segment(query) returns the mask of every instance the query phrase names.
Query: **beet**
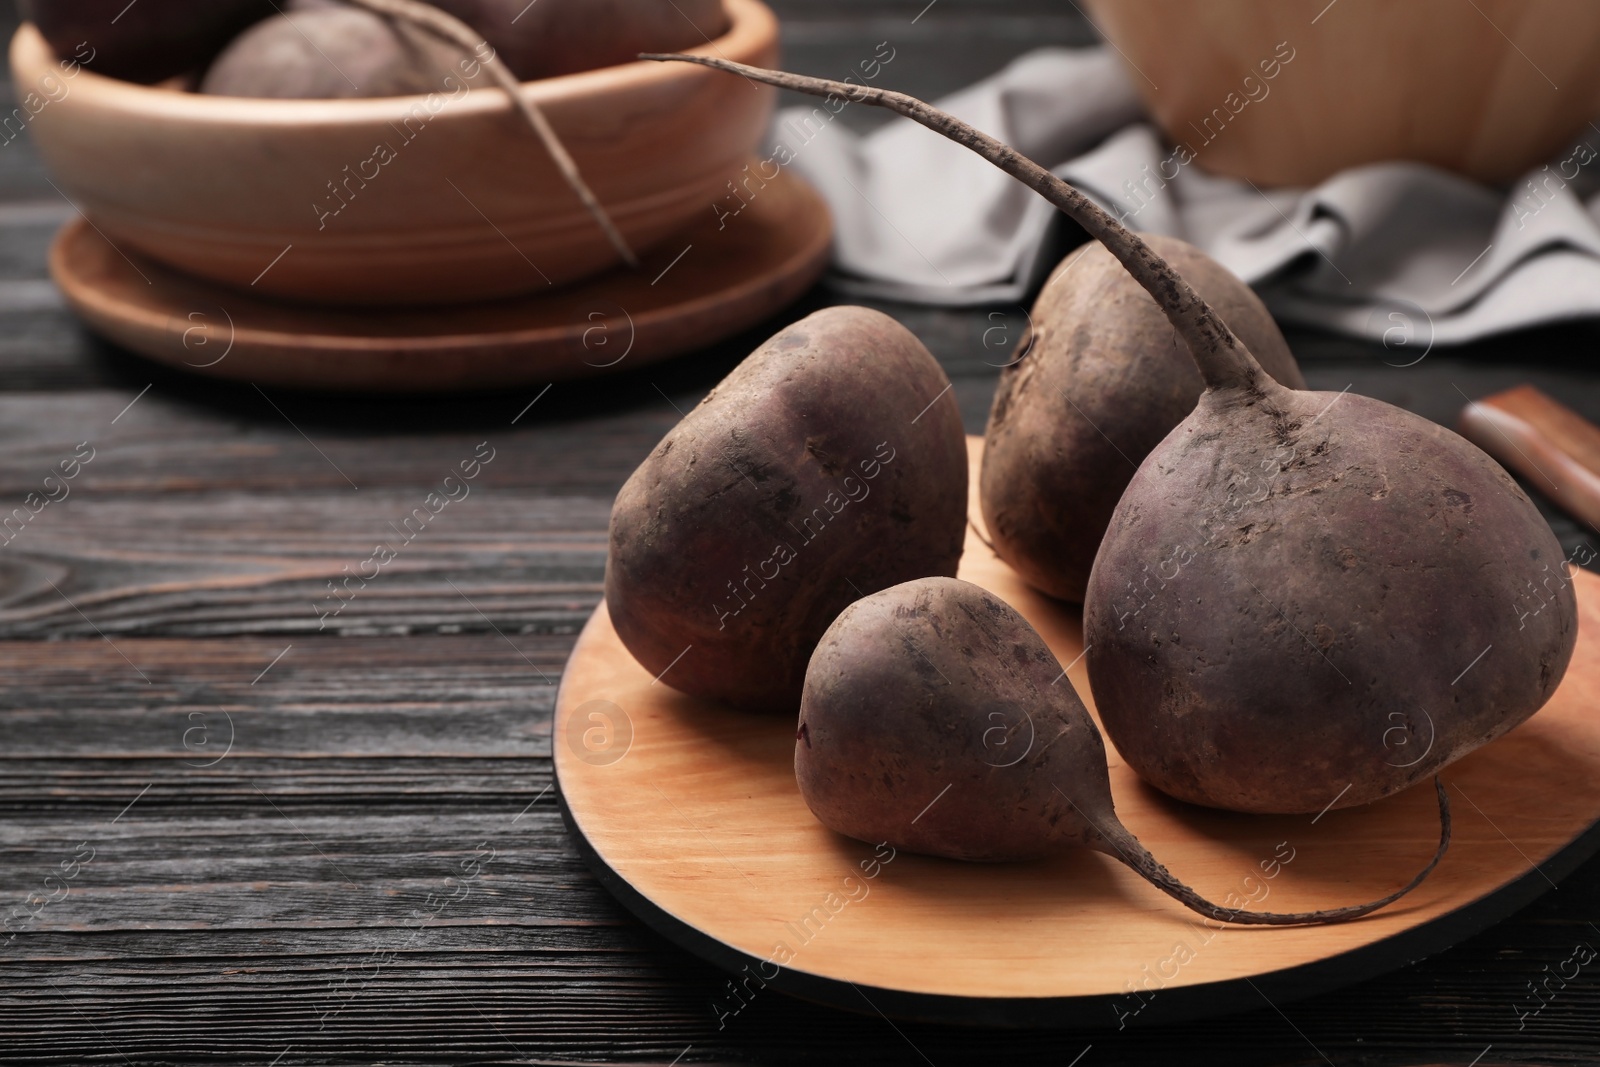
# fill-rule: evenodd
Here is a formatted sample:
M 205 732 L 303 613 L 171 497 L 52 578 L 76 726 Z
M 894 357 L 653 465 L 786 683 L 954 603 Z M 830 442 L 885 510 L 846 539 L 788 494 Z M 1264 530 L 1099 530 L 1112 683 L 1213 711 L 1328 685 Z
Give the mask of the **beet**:
M 203 93 L 246 97 L 304 99 L 371 97 L 460 92 L 465 83 L 459 63 L 472 61 L 459 48 L 430 34 L 357 7 L 334 4 L 298 9 L 260 22 L 235 39 L 214 61 L 199 86 Z
M 539 0 L 531 5 L 525 0 L 436 0 L 436 4 L 481 32 L 515 74 L 525 80 L 555 76 L 635 61 L 639 52 L 677 50 L 699 46 L 724 34 L 730 25 L 720 0 Z
M 24 20 L 34 23 L 59 57 L 73 58 L 95 72 L 111 77 L 140 82 L 154 82 L 202 68 L 228 40 L 252 23 L 276 13 L 271 0 L 141 0 L 131 5 L 125 0 L 19 0 L 19 10 Z
M 857 597 L 912 578 L 955 573 L 964 543 L 967 471 L 964 431 L 948 378 L 920 342 L 893 319 L 865 308 L 837 307 L 819 311 L 778 333 L 749 356 L 670 432 L 624 485 L 613 507 L 605 582 L 606 603 L 617 632 L 634 657 L 664 683 L 687 693 L 744 708 L 791 711 L 797 706 L 810 652 L 839 611 Z
M 1577 633 L 1576 603 L 1555 537 L 1527 496 L 1495 461 L 1451 431 L 1403 410 L 1361 396 L 1287 390 L 1260 376 L 1209 391 L 1195 412 L 1146 460 L 1119 505 L 1091 576 L 1084 617 L 1089 677 L 1107 732 L 1129 764 L 1150 783 L 1181 799 L 1244 812 L 1317 812 L 1338 792 L 1340 807 L 1363 804 L 1409 787 L 1529 718 L 1552 696 L 1572 655 Z M 1559 572 L 1545 611 L 1519 618 L 1529 583 Z

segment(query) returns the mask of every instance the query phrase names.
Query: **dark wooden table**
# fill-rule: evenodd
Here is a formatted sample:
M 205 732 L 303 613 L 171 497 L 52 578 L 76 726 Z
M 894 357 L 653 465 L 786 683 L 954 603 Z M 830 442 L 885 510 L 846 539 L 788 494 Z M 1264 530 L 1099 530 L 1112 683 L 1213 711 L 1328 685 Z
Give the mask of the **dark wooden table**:
M 557 815 L 550 763 L 552 697 L 575 634 L 599 599 L 609 502 L 627 474 L 688 407 L 772 328 L 832 299 L 820 290 L 778 322 L 665 367 L 534 393 L 379 400 L 263 392 L 175 375 L 95 341 L 72 320 L 45 276 L 45 248 L 69 213 L 25 139 L 0 148 L 0 501 L 8 511 L 85 441 L 94 450 L 63 500 L 48 506 L 0 549 L 0 906 L 38 911 L 0 931 L 0 1060 L 21 1063 L 751 1063 L 1201 1063 L 1210 1064 L 1591 1063 L 1600 1060 L 1600 968 L 1586 968 L 1534 1015 L 1530 989 L 1583 944 L 1600 946 L 1600 862 L 1591 862 L 1515 917 L 1437 957 L 1339 992 L 1227 1019 L 1142 1031 L 995 1033 L 909 1024 L 821 1009 L 769 992 L 719 1024 L 726 977 L 647 931 L 611 900 L 581 863 Z M 789 64 L 812 73 L 840 73 L 879 39 L 895 41 L 897 85 L 930 96 L 978 77 L 1031 46 L 1092 39 L 1070 2 L 785 2 Z M 1525 333 L 1463 350 L 1386 349 L 1306 334 L 1290 338 L 1314 388 L 1354 388 L 1449 423 L 1467 397 L 1529 380 L 1600 420 L 1593 325 Z M 1020 308 L 949 312 L 892 307 L 949 368 L 970 430 L 981 430 L 1002 346 L 992 326 L 1021 323 Z M 314 605 L 458 462 L 487 440 L 495 456 L 466 499 L 450 506 L 369 587 L 322 627 Z M 1568 549 L 1595 534 L 1549 512 Z

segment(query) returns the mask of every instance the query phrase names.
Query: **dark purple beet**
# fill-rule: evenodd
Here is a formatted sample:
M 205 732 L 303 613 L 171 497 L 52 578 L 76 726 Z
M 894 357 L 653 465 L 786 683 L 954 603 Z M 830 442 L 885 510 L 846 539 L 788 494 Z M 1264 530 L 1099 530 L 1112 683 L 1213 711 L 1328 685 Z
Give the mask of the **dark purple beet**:
M 531 80 L 632 62 L 640 52 L 693 48 L 724 34 L 729 24 L 721 0 L 541 0 L 531 4 L 526 0 L 432 0 L 434 5 L 464 21 L 482 34 L 519 79 Z
M 447 95 L 462 92 L 464 65 L 474 62 L 463 50 L 416 27 L 404 25 L 358 7 L 335 3 L 301 6 L 252 26 L 228 45 L 208 68 L 199 89 L 207 94 L 259 98 L 308 99 L 394 96 L 435 92 Z
M 1091 576 L 1084 617 L 1089 676 L 1107 733 L 1127 762 L 1150 783 L 1179 799 L 1237 811 L 1303 813 L 1364 804 L 1407 788 L 1526 720 L 1550 698 L 1568 665 L 1577 637 L 1577 606 L 1558 541 L 1531 501 L 1497 462 L 1449 430 L 1401 409 L 1358 395 L 1286 389 L 1264 376 L 1213 390 L 1141 467 L 1114 515 Z M 1549 595 L 1549 606 L 1525 615 L 1521 610 L 1530 587 Z
M 605 582 L 606 603 L 617 632 L 636 659 L 664 683 L 685 692 L 744 708 L 791 712 L 797 706 L 811 649 L 842 608 L 858 597 L 915 577 L 955 573 L 964 542 L 968 460 L 960 413 L 943 370 L 916 338 L 887 315 L 857 306 L 821 310 L 781 331 L 750 355 L 668 434 L 626 482 L 613 507 Z
M 18 0 L 21 17 L 34 23 L 61 59 L 74 59 L 97 73 L 128 80 L 148 83 L 200 69 L 235 35 L 254 22 L 276 13 L 271 0 L 140 0 L 130 5 L 128 0 Z

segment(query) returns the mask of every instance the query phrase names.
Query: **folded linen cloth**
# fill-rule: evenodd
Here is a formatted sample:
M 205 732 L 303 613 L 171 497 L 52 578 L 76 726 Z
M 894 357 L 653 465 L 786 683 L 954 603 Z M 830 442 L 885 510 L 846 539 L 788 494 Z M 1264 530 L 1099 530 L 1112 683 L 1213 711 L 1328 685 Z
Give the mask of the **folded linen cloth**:
M 1026 54 L 999 73 L 938 102 L 939 106 L 1053 169 L 1134 229 L 1177 236 L 1200 247 L 1254 286 L 1281 322 L 1317 327 L 1420 351 L 1545 322 L 1600 314 L 1600 127 L 1592 127 L 1556 160 L 1501 191 L 1424 164 L 1397 162 L 1353 167 L 1310 189 L 1266 188 L 1172 163 L 1173 152 L 1147 118 L 1116 56 L 1105 49 L 1046 48 Z M 802 107 L 780 111 L 771 134 L 777 156 L 813 183 L 830 203 L 838 226 L 831 283 L 846 294 L 949 306 L 1019 302 L 1048 273 L 1051 230 L 1062 218 L 1047 202 L 968 151 L 903 118 L 861 137 L 822 110 Z

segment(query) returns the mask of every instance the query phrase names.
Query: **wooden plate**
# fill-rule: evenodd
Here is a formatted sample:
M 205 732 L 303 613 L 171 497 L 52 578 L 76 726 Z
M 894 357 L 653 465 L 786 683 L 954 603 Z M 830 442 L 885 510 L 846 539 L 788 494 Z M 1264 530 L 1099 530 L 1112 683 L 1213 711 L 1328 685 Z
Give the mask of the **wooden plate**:
M 141 355 L 197 373 L 268 384 L 318 389 L 399 392 L 537 384 L 637 367 L 709 344 L 761 321 L 799 297 L 825 269 L 832 233 L 831 215 L 819 195 L 800 179 L 783 170 L 731 217 L 732 200 L 717 213 L 710 204 L 690 229 L 646 256 L 639 271 L 618 270 L 534 296 L 479 304 L 412 309 L 342 310 L 288 304 L 195 279 L 116 248 L 81 217 L 64 227 L 51 250 L 51 272 L 73 309 L 96 331 Z
M 1579 573 L 1580 637 L 1570 669 L 1552 702 L 1512 734 L 1447 768 L 1455 821 L 1452 848 L 1436 872 L 1406 899 L 1363 920 L 1333 927 L 1214 927 L 1107 858 L 1087 851 L 1045 863 L 985 866 L 883 852 L 823 829 L 806 808 L 792 778 L 793 719 L 748 715 L 696 701 L 655 681 L 623 648 L 602 604 L 579 639 L 558 694 L 553 752 L 567 822 L 600 879 L 636 914 L 670 938 L 735 974 L 713 1011 L 732 1014 L 769 987 L 847 1009 L 939 1021 L 1000 1025 L 1140 1025 L 1278 1004 L 1404 965 L 1483 929 L 1531 900 L 1600 848 L 1600 718 L 1594 713 L 1600 682 L 1600 578 Z M 1323 908 L 1377 898 L 1402 884 L 1424 865 L 1438 842 L 1437 808 L 1430 783 L 1364 808 L 1290 817 L 1247 816 L 1184 806 L 1146 788 L 1112 751 L 1112 789 L 1122 821 L 1177 875 L 1215 901 L 1254 899 L 1252 907 L 1284 911 Z M 1039 629 L 1088 703 L 1078 613 L 1031 591 L 970 534 L 960 574 L 1002 596 Z

